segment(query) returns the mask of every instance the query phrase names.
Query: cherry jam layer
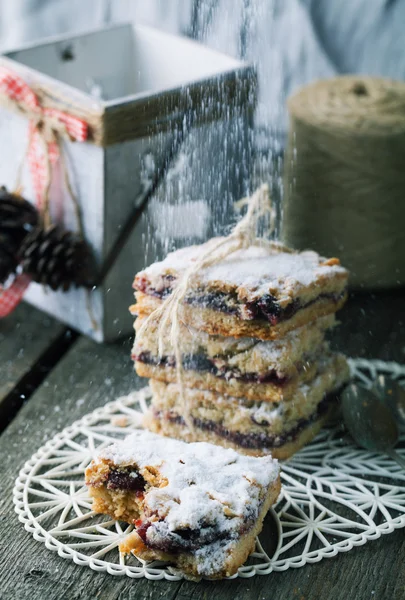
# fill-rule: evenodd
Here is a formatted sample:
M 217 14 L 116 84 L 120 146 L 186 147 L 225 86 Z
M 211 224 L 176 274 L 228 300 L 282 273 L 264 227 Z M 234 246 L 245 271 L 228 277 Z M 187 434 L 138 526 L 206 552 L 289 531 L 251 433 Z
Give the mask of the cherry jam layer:
M 223 532 L 216 525 L 202 524 L 200 528 L 193 529 L 186 527 L 183 529 L 169 530 L 168 526 L 164 520 L 151 522 L 147 520 L 142 522 L 135 523 L 137 532 L 145 545 L 152 549 L 172 554 L 177 554 L 181 552 L 192 552 L 212 543 L 224 539 L 230 539 L 229 532 Z
M 306 308 L 321 300 L 325 299 L 337 303 L 344 298 L 347 293 L 346 289 L 340 293 L 322 293 L 312 300 L 306 303 L 304 303 L 297 299 L 293 300 L 290 304 L 282 308 L 275 297 L 270 294 L 265 294 L 257 300 L 250 302 L 241 302 L 236 294 L 228 293 L 217 291 L 208 293 L 206 289 L 193 290 L 193 294 L 186 296 L 184 302 L 190 305 L 210 309 L 231 315 L 235 315 L 244 320 L 264 320 L 269 322 L 273 325 L 291 318 L 301 309 Z M 157 289 L 151 286 L 146 279 L 138 280 L 136 286 L 137 290 L 146 294 L 163 300 L 172 293 L 174 286 L 172 285 L 173 277 L 161 289 Z
M 202 521 L 199 527 L 193 529 L 189 527 L 174 530 L 170 529 L 164 519 L 156 520 L 152 522 L 147 519 L 142 521 L 141 519 L 135 522 L 136 531 L 145 545 L 152 549 L 173 554 L 177 554 L 181 552 L 193 552 L 203 547 L 223 540 L 225 543 L 244 534 L 252 528 L 261 508 L 261 503 L 256 511 L 252 508 L 248 509 L 238 529 L 224 531 L 214 523 Z
M 242 382 L 265 383 L 271 383 L 275 385 L 282 386 L 289 381 L 288 377 L 279 375 L 275 369 L 263 374 L 257 373 L 243 373 L 237 368 L 229 368 L 222 366 L 220 367 L 215 364 L 215 359 L 211 359 L 202 354 L 185 354 L 182 359 L 182 367 L 186 370 L 208 373 L 227 380 L 232 379 L 236 379 Z M 174 356 L 164 356 L 160 358 L 153 356 L 149 351 L 144 351 L 137 354 L 132 355 L 133 360 L 154 366 L 175 368 L 176 364 Z
M 337 404 L 342 388 L 332 393 L 327 394 L 318 405 L 316 411 L 306 419 L 300 419 L 294 428 L 277 435 L 270 435 L 266 433 L 250 433 L 248 434 L 235 431 L 230 431 L 221 424 L 214 421 L 196 418 L 192 418 L 194 425 L 200 429 L 213 432 L 220 437 L 231 441 L 239 446 L 247 449 L 276 448 L 284 445 L 289 442 L 295 441 L 302 431 L 323 416 L 333 406 Z M 182 416 L 170 412 L 154 411 L 155 418 L 163 418 L 171 422 L 186 425 Z
M 109 471 L 106 485 L 108 489 L 139 492 L 143 492 L 145 490 L 146 482 L 140 473 L 133 467 L 112 467 Z

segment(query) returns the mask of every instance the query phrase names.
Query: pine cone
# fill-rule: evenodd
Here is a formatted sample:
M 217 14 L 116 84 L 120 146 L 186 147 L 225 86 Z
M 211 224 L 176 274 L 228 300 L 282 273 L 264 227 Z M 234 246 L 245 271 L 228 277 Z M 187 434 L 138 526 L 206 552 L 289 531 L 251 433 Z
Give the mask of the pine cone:
M 38 214 L 36 208 L 26 200 L 17 194 L 8 192 L 5 187 L 0 187 L 0 283 L 4 282 L 10 274 L 14 272 L 18 264 L 18 255 L 20 247 L 24 239 L 32 228 L 38 224 Z
M 72 232 L 65 230 L 58 225 L 53 225 L 47 228 L 37 227 L 26 237 L 21 247 L 20 256 L 23 271 L 31 276 L 34 281 L 47 285 L 53 290 L 61 289 L 66 292 L 73 285 L 77 287 L 91 285 L 90 274 L 92 270 L 91 257 L 88 247 L 84 241 Z

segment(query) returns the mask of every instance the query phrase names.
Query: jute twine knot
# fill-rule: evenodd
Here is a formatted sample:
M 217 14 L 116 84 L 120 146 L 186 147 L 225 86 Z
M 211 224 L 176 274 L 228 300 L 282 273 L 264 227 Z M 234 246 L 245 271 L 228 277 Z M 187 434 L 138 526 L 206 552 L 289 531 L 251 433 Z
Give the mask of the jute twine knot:
M 37 129 L 46 143 L 53 143 L 58 141 L 59 134 L 72 140 L 72 138 L 69 133 L 64 123 L 55 118 L 49 116 L 45 118 L 33 111 L 32 115 L 28 115 L 33 127 Z
M 157 319 L 159 323 L 158 330 L 158 340 L 159 356 L 163 356 L 163 349 L 167 336 L 168 328 L 170 332 L 169 339 L 175 356 L 177 380 L 182 408 L 182 415 L 190 432 L 190 436 L 194 436 L 194 426 L 190 413 L 190 408 L 185 391 L 183 372 L 180 329 L 181 325 L 180 309 L 182 301 L 195 283 L 195 277 L 205 269 L 221 262 L 236 251 L 253 246 L 264 246 L 270 249 L 275 248 L 279 251 L 292 252 L 288 248 L 263 237 L 257 237 L 259 222 L 262 217 L 269 218 L 268 236 L 270 236 L 274 229 L 275 214 L 270 197 L 268 185 L 264 184 L 249 198 L 243 199 L 236 204 L 239 209 L 247 205 L 247 212 L 227 237 L 220 238 L 208 247 L 183 274 L 172 294 L 165 299 L 162 304 L 150 314 L 137 334 L 141 337 L 151 320 Z
M 84 228 L 80 205 L 71 183 L 63 145 L 63 137 L 73 140 L 72 136 L 69 133 L 65 124 L 56 118 L 49 116 L 45 117 L 36 111 L 24 109 L 24 113 L 30 122 L 28 138 L 25 151 L 18 167 L 15 186 L 16 190 L 21 190 L 22 186 L 22 176 L 25 165 L 30 154 L 35 135 L 41 144 L 41 151 L 43 155 L 46 176 L 43 185 L 44 189 L 43 196 L 41 200 L 41 215 L 45 228 L 51 224 L 50 207 L 50 189 L 52 181 L 52 169 L 57 156 L 60 160 L 64 181 L 69 195 L 73 203 L 79 236 L 84 237 Z M 49 148 L 57 148 L 53 152 Z

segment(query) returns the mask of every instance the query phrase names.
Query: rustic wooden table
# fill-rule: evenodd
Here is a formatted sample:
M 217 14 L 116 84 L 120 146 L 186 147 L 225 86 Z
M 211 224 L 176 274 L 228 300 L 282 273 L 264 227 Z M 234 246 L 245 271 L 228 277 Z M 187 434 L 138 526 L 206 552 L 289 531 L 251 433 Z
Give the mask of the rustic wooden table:
M 346 553 L 305 567 L 253 578 L 201 583 L 136 580 L 97 573 L 60 558 L 26 532 L 14 513 L 11 495 L 14 481 L 23 463 L 48 439 L 67 425 L 93 409 L 141 385 L 134 374 L 129 356 L 131 339 L 112 345 L 100 346 L 72 332 L 27 305 L 20 305 L 13 315 L 0 322 L 0 408 L 2 433 L 0 439 L 0 520 L 1 526 L 0 600 L 31 600 L 143 599 L 246 600 L 266 599 L 289 600 L 347 599 L 364 600 L 397 600 L 405 598 L 405 530 L 400 530 Z M 361 295 L 352 298 L 341 314 L 342 325 L 335 334 L 335 344 L 349 355 L 405 362 L 405 293 L 401 291 L 389 294 Z

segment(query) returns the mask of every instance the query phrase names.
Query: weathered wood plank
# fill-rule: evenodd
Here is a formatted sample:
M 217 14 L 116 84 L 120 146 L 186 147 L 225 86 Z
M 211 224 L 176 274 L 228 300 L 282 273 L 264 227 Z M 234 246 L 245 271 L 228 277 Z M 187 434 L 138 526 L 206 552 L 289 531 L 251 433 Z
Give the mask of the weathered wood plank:
M 35 541 L 19 522 L 13 510 L 11 492 L 15 478 L 21 466 L 39 446 L 68 424 L 97 407 L 138 386 L 129 357 L 130 347 L 129 342 L 111 346 L 100 346 L 89 340 L 80 338 L 72 347 L 43 384 L 25 405 L 0 438 L 0 451 L 3 459 L 0 468 L 0 516 L 1 522 L 0 551 L 1 555 L 0 574 L 1 585 L 0 597 L 8 600 L 34 598 L 51 600 L 89 598 L 101 598 L 105 600 L 120 598 L 141 600 L 148 598 L 174 598 L 180 584 L 159 581 L 133 580 L 96 573 L 87 568 L 81 568 L 46 549 L 44 545 Z
M 10 405 L 18 401 L 19 396 L 30 390 L 29 382 L 27 378 L 34 368 L 44 369 L 47 365 L 41 364 L 41 358 L 46 352 L 63 334 L 66 329 L 51 318 L 22 302 L 10 316 L 0 320 L 0 422 L 6 421 Z M 13 391 L 19 395 L 15 398 L 9 398 Z M 26 389 L 19 389 L 24 381 L 27 385 Z
M 249 599 L 306 600 L 328 599 L 341 600 L 351 597 L 359 600 L 388 598 L 396 600 L 404 597 L 405 591 L 405 540 L 404 531 L 400 530 L 349 552 L 313 565 L 246 580 L 240 579 L 215 583 L 205 582 L 200 583 L 135 580 L 96 573 L 66 561 L 48 550 L 23 529 L 13 512 L 10 494 L 16 474 L 24 461 L 55 432 L 96 407 L 142 384 L 134 376 L 129 357 L 130 342 L 111 346 L 98 346 L 89 340 L 79 339 L 60 362 L 0 438 L 2 461 L 0 468 L 0 517 L 2 526 L 0 576 L 2 582 L 0 596 L 6 599 L 78 599 L 148 599 L 241 600 Z M 377 357 L 399 360 L 404 345 L 403 330 L 401 302 L 395 296 L 379 300 L 380 312 L 374 312 L 364 300 L 355 298 L 343 318 L 344 324 L 338 338 L 339 345 L 350 355 L 370 353 Z M 368 331 L 378 331 L 378 335 L 369 336 Z M 362 309 L 368 316 L 360 317 Z

